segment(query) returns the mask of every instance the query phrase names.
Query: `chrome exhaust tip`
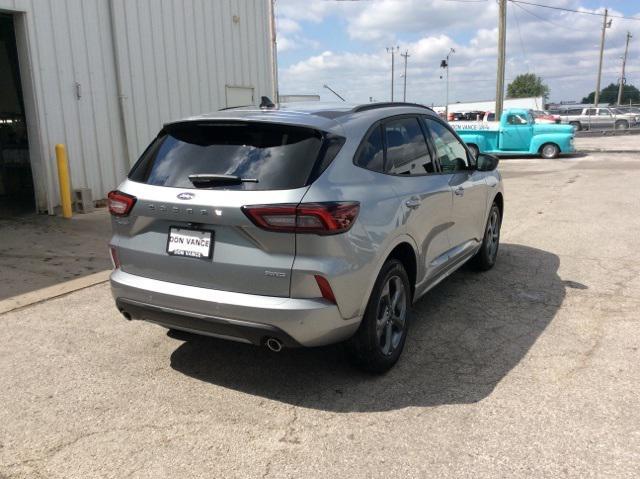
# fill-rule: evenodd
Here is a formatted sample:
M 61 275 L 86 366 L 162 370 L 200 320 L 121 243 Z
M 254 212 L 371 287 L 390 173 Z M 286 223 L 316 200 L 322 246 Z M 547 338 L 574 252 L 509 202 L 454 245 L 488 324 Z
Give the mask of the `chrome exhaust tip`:
M 275 338 L 267 338 L 265 343 L 266 345 L 271 351 L 275 352 L 279 352 L 282 350 L 283 346 L 280 340 L 279 340 Z

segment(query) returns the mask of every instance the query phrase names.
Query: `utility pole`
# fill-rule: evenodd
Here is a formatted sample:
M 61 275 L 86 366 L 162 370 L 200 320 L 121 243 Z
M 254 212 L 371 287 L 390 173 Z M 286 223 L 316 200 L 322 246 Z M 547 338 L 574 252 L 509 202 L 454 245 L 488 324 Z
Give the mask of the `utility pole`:
M 623 86 L 625 82 L 625 69 L 627 57 L 628 53 L 629 41 L 632 37 L 631 33 L 627 31 L 625 51 L 622 64 L 622 68 L 619 86 L 617 101 L 617 105 L 620 106 L 622 97 L 623 90 Z
M 397 47 L 387 47 L 386 50 L 389 53 L 391 53 L 391 102 L 395 101 L 394 100 L 394 63 L 395 53 L 399 51 L 399 46 L 395 46 Z
M 600 96 L 600 91 L 601 75 L 603 58 L 603 54 L 605 42 L 606 29 L 611 27 L 612 20 L 607 21 L 608 17 L 608 9 L 605 9 L 605 13 L 603 21 L 601 36 L 600 50 L 599 57 L 599 62 L 596 86 L 594 101 L 594 106 L 597 107 L 599 102 Z
M 498 42 L 498 56 L 497 75 L 496 90 L 495 113 L 495 117 L 496 121 L 499 121 L 503 110 L 504 86 L 506 47 L 506 29 L 507 7 L 507 0 L 499 0 Z
M 445 59 L 441 61 L 440 67 L 446 69 L 446 88 L 445 111 L 445 120 L 448 121 L 448 116 L 449 94 L 449 69 L 450 57 L 452 53 L 455 53 L 455 49 L 451 48 Z
M 272 77 L 274 85 L 273 86 L 273 91 L 275 103 L 279 103 L 279 90 L 277 50 L 277 46 L 276 25 L 275 21 L 276 11 L 275 0 L 270 0 L 269 7 L 270 22 L 269 27 L 272 45 L 271 59 Z
M 408 50 L 405 50 L 405 53 L 401 53 L 401 55 L 404 59 L 404 81 L 403 98 L 403 102 L 406 102 L 406 95 L 407 75 L 407 60 L 410 55 L 408 54 Z

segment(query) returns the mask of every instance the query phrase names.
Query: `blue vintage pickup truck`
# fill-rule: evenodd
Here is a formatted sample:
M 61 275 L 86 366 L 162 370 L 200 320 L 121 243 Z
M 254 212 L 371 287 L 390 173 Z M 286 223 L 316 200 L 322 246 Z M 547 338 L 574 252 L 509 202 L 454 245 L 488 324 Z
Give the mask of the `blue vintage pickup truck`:
M 570 125 L 550 124 L 536 124 L 531 112 L 525 109 L 507 109 L 502 114 L 499 122 L 471 121 L 459 121 L 450 123 L 462 139 L 476 155 L 480 152 L 496 155 L 540 155 L 544 158 L 554 158 L 561 154 L 575 152 L 574 141 L 574 127 Z

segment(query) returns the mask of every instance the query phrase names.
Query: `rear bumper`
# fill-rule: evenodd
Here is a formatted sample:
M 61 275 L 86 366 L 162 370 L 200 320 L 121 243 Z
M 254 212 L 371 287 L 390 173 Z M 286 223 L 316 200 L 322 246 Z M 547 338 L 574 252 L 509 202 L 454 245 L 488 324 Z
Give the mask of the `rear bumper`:
M 323 299 L 299 299 L 264 296 L 214 290 L 156 280 L 130 274 L 118 269 L 111 274 L 112 293 L 119 310 L 133 319 L 141 319 L 170 328 L 261 345 L 268 337 L 276 337 L 287 347 L 304 346 L 318 346 L 338 342 L 351 336 L 359 326 L 360 318 L 345 320 L 341 317 L 337 306 Z

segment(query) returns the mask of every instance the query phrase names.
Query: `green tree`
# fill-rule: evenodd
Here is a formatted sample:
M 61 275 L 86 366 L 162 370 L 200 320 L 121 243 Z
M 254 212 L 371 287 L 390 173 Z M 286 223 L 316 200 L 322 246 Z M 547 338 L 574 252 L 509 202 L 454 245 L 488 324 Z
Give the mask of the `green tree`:
M 618 90 L 619 89 L 618 85 L 612 83 L 600 91 L 599 103 L 612 104 L 617 102 Z M 634 103 L 640 103 L 640 91 L 633 85 L 628 84 L 623 86 L 623 91 L 621 101 L 622 104 L 627 103 L 628 105 L 630 99 Z M 592 91 L 590 94 L 582 99 L 582 103 L 593 103 L 595 98 L 595 91 Z
M 507 87 L 507 98 L 543 97 L 548 99 L 549 93 L 549 87 L 543 82 L 542 78 L 532 73 L 518 75 Z

